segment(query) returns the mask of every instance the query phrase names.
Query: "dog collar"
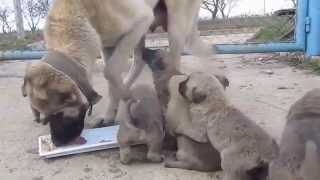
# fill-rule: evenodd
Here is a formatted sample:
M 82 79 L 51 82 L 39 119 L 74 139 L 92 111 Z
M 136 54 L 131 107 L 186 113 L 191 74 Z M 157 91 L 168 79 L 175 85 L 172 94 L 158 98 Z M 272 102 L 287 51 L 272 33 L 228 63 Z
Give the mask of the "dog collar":
M 103 97 L 97 93 L 92 87 L 89 82 L 85 69 L 78 64 L 74 62 L 75 61 L 62 53 L 54 50 L 49 50 L 47 55 L 43 58 L 43 62 L 47 63 L 48 64 L 68 77 L 73 81 L 74 81 L 81 91 L 86 98 L 89 104 L 89 110 L 88 115 L 92 115 L 92 107 Z

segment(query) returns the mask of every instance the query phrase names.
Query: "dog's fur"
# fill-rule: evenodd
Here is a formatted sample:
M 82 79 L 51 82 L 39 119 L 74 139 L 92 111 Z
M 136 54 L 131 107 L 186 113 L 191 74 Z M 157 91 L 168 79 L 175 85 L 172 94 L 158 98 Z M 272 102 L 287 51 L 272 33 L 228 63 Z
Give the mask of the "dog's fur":
M 282 137 L 280 145 L 280 156 L 272 162 L 270 168 L 270 180 L 314 180 L 319 179 L 320 175 L 320 126 L 320 89 L 314 89 L 305 94 L 302 98 L 292 105 L 287 116 L 287 122 Z
M 87 77 L 82 77 L 91 80 L 93 66 L 100 49 L 102 50 L 103 58 L 106 64 L 104 72 L 105 78 L 109 81 L 110 103 L 108 107 L 105 119 L 114 119 L 118 106 L 117 102 L 120 97 L 125 100 L 131 97 L 129 88 L 141 71 L 144 64 L 142 60 L 144 44 L 144 36 L 149 28 L 153 28 L 164 23 L 168 23 L 163 26 L 168 30 L 170 45 L 170 55 L 176 67 L 178 67 L 181 53 L 185 44 L 192 41 L 191 46 L 196 51 L 197 47 L 202 47 L 203 44 L 196 32 L 196 25 L 195 21 L 202 0 L 196 0 L 191 2 L 183 0 L 122 0 L 118 1 L 108 0 L 54 0 L 47 19 L 45 30 L 45 38 L 48 50 L 53 55 L 55 51 L 61 53 L 67 57 L 64 61 L 74 61 L 86 71 Z M 40 112 L 47 116 L 54 115 L 59 112 L 63 112 L 63 116 L 58 116 L 63 119 L 70 118 L 80 123 L 83 120 L 78 120 L 79 115 L 83 113 L 80 110 L 86 102 L 81 93 L 73 81 L 57 70 L 44 62 L 37 62 L 31 64 L 26 71 L 24 84 L 22 88 L 24 96 L 29 96 L 32 109 L 34 113 L 36 121 L 40 121 Z M 134 62 L 128 74 L 123 83 L 120 73 L 123 61 L 128 59 L 135 47 L 137 47 Z M 212 54 L 212 48 L 197 48 L 200 49 L 205 49 Z M 154 22 L 154 16 L 157 16 L 160 22 Z M 152 12 L 155 6 L 155 13 Z
M 181 82 L 182 84 L 189 77 L 186 75 L 175 75 L 170 79 L 169 86 L 170 102 L 169 100 L 168 108 L 166 114 L 166 119 L 165 123 L 167 132 L 173 136 L 177 137 L 177 150 L 176 157 L 166 159 L 165 166 L 172 168 L 178 168 L 194 170 L 205 171 L 216 171 L 221 169 L 220 165 L 221 161 L 219 152 L 208 142 L 206 142 L 206 123 L 196 123 L 192 121 L 191 113 L 190 108 L 191 102 L 184 98 L 180 91 Z M 198 141 L 201 140 L 201 143 Z
M 266 178 L 267 174 L 268 164 L 277 154 L 278 150 L 277 145 L 273 139 L 260 127 L 229 103 L 224 91 L 222 84 L 215 78 L 205 73 L 191 73 L 188 78 L 179 85 L 180 94 L 187 100 L 202 107 L 204 113 L 202 122 L 207 122 L 207 135 L 212 146 L 218 150 L 221 156 L 221 166 L 225 173 L 224 180 L 257 180 L 261 178 Z M 261 175 L 265 177 L 260 177 Z
M 126 164 L 134 160 L 134 156 L 131 152 L 131 146 L 139 144 L 146 144 L 148 149 L 147 157 L 150 161 L 155 162 L 161 162 L 162 160 L 161 154 L 162 146 L 164 135 L 164 122 L 159 101 L 155 92 L 150 86 L 146 85 L 138 84 L 131 88 L 132 95 L 138 102 L 128 101 L 123 101 L 120 103 L 119 112 L 117 118 L 120 122 L 120 126 L 118 134 L 118 140 L 120 147 L 120 158 L 121 162 Z

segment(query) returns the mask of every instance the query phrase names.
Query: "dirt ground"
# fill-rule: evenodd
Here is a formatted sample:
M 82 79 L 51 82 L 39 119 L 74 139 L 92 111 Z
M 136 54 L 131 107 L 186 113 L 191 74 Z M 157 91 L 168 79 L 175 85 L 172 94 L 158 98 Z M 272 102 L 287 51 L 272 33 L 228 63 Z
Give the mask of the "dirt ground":
M 0 131 L 0 180 L 38 180 L 73 179 L 77 180 L 100 179 L 149 180 L 191 180 L 195 179 L 208 180 L 219 180 L 223 173 L 206 173 L 175 169 L 165 169 L 162 164 L 136 163 L 129 166 L 122 165 L 119 161 L 119 155 L 117 150 L 107 150 L 47 160 L 39 157 L 37 153 L 37 136 L 50 133 L 48 127 L 35 123 L 28 105 L 28 99 L 22 97 L 20 89 L 25 67 L 31 61 L 12 61 L 8 62 L 0 62 L 0 118 L 1 122 Z M 286 63 L 271 59 L 267 60 L 270 54 L 252 54 L 248 55 L 217 55 L 209 59 L 201 59 L 189 56 L 183 57 L 183 72 L 203 71 L 208 72 L 219 71 L 224 72 L 230 81 L 230 86 L 227 90 L 227 94 L 235 105 L 278 140 L 282 131 L 287 111 L 291 104 L 308 91 L 319 86 L 320 82 L 320 77 L 306 71 L 298 70 L 287 65 Z M 105 97 L 95 108 L 93 116 L 87 119 L 87 128 L 93 124 L 96 117 L 103 116 L 107 100 L 107 82 L 102 78 L 102 65 L 97 65 L 97 73 L 94 80 L 96 89 Z M 140 77 L 138 83 L 151 81 L 150 71 L 146 68 Z

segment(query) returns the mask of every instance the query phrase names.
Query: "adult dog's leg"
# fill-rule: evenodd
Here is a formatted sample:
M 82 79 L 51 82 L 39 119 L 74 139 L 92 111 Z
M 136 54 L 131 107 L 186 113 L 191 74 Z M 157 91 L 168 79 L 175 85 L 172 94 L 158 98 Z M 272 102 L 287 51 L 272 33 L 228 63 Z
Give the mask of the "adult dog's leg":
M 121 77 L 121 73 L 118 69 L 117 64 L 118 61 L 122 61 L 128 59 L 130 55 L 141 39 L 146 33 L 148 31 L 149 27 L 153 21 L 154 18 L 153 13 L 151 8 L 150 7 L 149 12 L 145 11 L 145 15 L 138 20 L 132 28 L 132 30 L 130 31 L 121 38 L 117 44 L 114 51 L 111 56 L 109 60 L 105 60 L 106 62 L 106 67 L 104 72 L 106 76 L 110 83 L 114 85 L 119 93 L 121 98 L 124 100 L 128 100 L 131 96 L 129 89 L 125 86 L 123 82 Z
M 117 90 L 110 82 L 109 87 L 109 102 L 107 106 L 107 110 L 104 118 L 102 126 L 106 126 L 115 123 L 115 119 L 118 111 L 118 109 L 120 98 L 118 92 L 117 94 Z
M 40 123 L 41 121 L 40 116 L 40 112 L 31 106 L 30 107 L 34 116 L 34 120 L 35 122 Z
M 143 50 L 145 47 L 145 36 L 143 36 L 143 37 L 138 44 L 134 51 L 134 59 L 129 71 L 124 80 L 124 83 L 127 88 L 129 88 L 135 81 L 139 75 L 142 71 L 144 66 L 145 66 L 145 63 L 142 58 L 143 58 L 142 55 Z
M 109 94 L 109 101 L 107 107 L 106 113 L 104 119 L 96 124 L 95 127 L 100 127 L 107 126 L 113 124 L 117 113 L 118 105 L 119 107 L 120 96 L 117 91 L 117 88 L 111 83 L 108 84 Z M 103 58 L 106 64 L 104 70 L 105 72 L 108 71 L 107 64 L 107 62 L 110 58 L 115 49 L 114 47 L 105 47 L 103 50 Z M 105 76 L 106 80 L 110 80 L 108 76 Z
M 183 51 L 186 40 L 188 36 L 192 31 L 193 26 L 195 18 L 198 12 L 202 1 L 200 0 L 189 1 L 183 0 L 164 0 L 167 6 L 168 12 L 168 32 L 169 38 L 170 58 L 174 61 L 176 69 L 180 67 L 181 54 Z

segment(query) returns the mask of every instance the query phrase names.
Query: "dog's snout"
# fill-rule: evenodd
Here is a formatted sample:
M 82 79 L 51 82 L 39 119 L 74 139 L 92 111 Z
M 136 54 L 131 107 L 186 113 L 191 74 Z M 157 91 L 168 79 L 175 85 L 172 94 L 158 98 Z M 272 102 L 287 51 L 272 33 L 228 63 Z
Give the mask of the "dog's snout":
M 203 102 L 206 98 L 206 94 L 202 92 L 195 87 L 195 88 L 192 89 L 192 101 L 197 104 L 198 103 L 199 103 Z

